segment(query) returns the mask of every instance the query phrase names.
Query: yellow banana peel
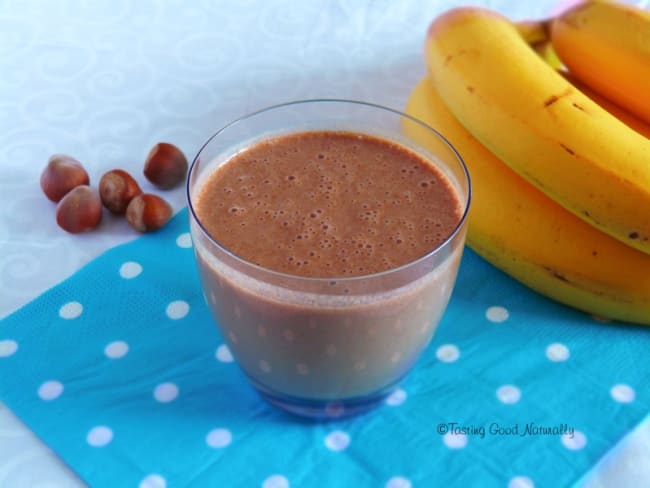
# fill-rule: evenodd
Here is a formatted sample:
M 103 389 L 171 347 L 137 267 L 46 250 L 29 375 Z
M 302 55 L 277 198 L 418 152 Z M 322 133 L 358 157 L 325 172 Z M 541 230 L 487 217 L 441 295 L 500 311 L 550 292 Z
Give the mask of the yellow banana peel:
M 650 124 L 650 12 L 615 1 L 591 1 L 581 3 L 552 19 L 549 26 L 550 38 L 554 49 L 560 59 L 576 77 L 594 90 Z

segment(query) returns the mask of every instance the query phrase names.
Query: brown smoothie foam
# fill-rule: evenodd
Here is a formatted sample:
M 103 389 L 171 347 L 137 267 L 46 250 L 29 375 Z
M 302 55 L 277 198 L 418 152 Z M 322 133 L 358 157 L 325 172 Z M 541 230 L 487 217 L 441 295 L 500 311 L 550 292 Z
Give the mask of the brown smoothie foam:
M 427 259 L 407 269 L 366 279 L 362 276 L 389 270 L 423 257 L 446 240 L 461 221 L 462 207 L 456 188 L 438 167 L 404 146 L 378 137 L 349 132 L 321 131 L 285 135 L 258 141 L 224 161 L 200 184 L 193 204 L 198 219 L 211 237 L 229 252 L 225 252 L 198 231 L 195 246 L 205 296 L 227 343 L 243 370 L 264 393 L 305 399 L 338 400 L 370 395 L 395 384 L 408 370 L 430 340 L 451 294 L 463 246 L 451 247 L 431 261 Z M 291 278 L 246 265 L 229 253 L 266 269 L 296 276 Z M 326 278 L 323 282 L 298 278 Z
M 458 224 L 461 216 L 461 205 L 457 194 L 441 171 L 416 153 L 396 144 L 376 137 L 347 132 L 305 132 L 262 141 L 239 153 L 213 173 L 203 186 L 197 198 L 197 214 L 207 231 L 223 246 L 244 259 L 272 270 L 309 277 L 336 277 L 366 275 L 394 268 L 423 256 L 444 241 Z

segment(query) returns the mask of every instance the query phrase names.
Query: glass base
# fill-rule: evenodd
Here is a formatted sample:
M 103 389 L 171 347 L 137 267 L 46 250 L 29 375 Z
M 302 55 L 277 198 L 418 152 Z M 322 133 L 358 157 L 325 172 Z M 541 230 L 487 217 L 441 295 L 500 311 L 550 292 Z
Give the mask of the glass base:
M 337 400 L 325 400 L 298 398 L 272 392 L 265 388 L 255 383 L 255 390 L 271 405 L 293 415 L 319 421 L 327 421 L 338 420 L 363 414 L 379 406 L 397 387 L 395 384 L 378 392 L 361 397 Z

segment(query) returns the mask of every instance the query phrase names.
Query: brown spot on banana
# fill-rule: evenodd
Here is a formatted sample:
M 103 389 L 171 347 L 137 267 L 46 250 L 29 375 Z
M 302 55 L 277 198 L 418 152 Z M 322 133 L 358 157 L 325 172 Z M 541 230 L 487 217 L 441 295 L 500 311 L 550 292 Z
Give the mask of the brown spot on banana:
M 553 268 L 549 266 L 543 266 L 543 269 L 549 273 L 552 277 L 566 283 L 570 283 L 570 281 L 561 273 Z
M 554 94 L 552 95 L 544 101 L 544 106 L 545 108 L 550 106 L 562 98 L 563 98 L 569 95 L 573 92 L 573 87 L 569 86 L 561 93 L 556 95 Z
M 559 98 L 558 96 L 554 95 L 553 95 L 547 99 L 544 103 L 544 106 L 547 107 L 551 105 L 556 102 Z
M 575 151 L 570 148 L 562 143 L 560 143 L 560 146 L 568 153 L 573 156 L 575 155 Z

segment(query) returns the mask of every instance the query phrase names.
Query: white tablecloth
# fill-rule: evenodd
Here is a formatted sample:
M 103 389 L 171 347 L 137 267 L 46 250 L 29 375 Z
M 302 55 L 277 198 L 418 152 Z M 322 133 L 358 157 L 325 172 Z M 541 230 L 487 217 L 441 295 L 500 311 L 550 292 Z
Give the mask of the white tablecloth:
M 0 318 L 7 315 L 63 279 L 108 248 L 138 237 L 121 219 L 106 217 L 99 231 L 77 236 L 68 235 L 55 225 L 53 204 L 44 198 L 38 184 L 39 174 L 51 153 L 69 153 L 83 162 L 95 184 L 103 172 L 116 166 L 139 171 L 148 149 L 162 139 L 179 145 L 190 158 L 214 131 L 235 117 L 265 106 L 294 99 L 331 97 L 358 99 L 402 109 L 412 87 L 424 72 L 422 46 L 426 28 L 436 14 L 460 2 L 367 0 L 310 1 L 200 0 L 189 2 L 166 0 L 38 1 L 6 0 L 0 3 L 0 276 Z M 77 477 L 0 403 L 0 487 L 80 487 Z M 637 486 L 641 479 L 650 479 L 645 457 L 650 450 L 650 428 L 647 421 L 585 482 L 589 487 Z M 553 0 L 533 2 L 486 0 L 477 2 L 503 12 L 514 18 L 541 17 L 558 7 Z M 182 188 L 165 194 L 177 210 L 186 204 Z

